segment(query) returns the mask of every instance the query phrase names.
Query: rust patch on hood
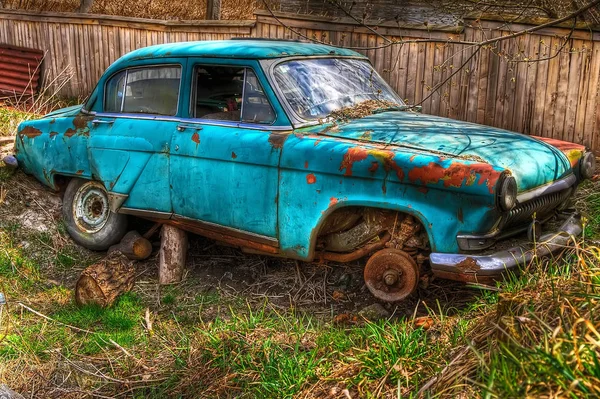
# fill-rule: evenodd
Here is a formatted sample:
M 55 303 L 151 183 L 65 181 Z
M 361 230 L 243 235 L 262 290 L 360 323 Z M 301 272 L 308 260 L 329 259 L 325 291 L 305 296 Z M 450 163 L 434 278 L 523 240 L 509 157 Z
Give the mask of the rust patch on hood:
M 284 143 L 288 137 L 288 134 L 284 134 L 275 132 L 271 132 L 269 136 L 268 141 L 271 145 L 273 149 L 278 150 L 282 149 Z
M 352 176 L 352 168 L 355 162 L 359 162 L 366 159 L 370 155 L 374 157 L 377 161 L 377 163 L 382 163 L 386 172 L 394 171 L 401 182 L 404 178 L 404 172 L 400 166 L 395 162 L 394 158 L 396 154 L 393 152 L 388 150 L 368 149 L 357 147 L 349 148 L 345 155 L 339 169 L 341 171 L 345 171 L 344 176 Z M 373 162 L 368 170 L 372 172 L 377 170 Z
M 585 153 L 585 146 L 573 143 L 555 139 L 551 138 L 536 136 L 531 136 L 550 145 L 556 148 L 562 152 L 567 157 L 572 168 L 575 168 Z
M 493 193 L 494 186 L 501 174 L 501 172 L 495 170 L 491 165 L 480 163 L 469 165 L 458 163 L 452 163 L 447 169 L 435 162 L 431 162 L 427 165 L 413 169 L 408 173 L 408 177 L 411 182 L 415 183 L 419 180 L 423 185 L 434 184 L 443 181 L 444 187 L 460 187 L 464 184 L 471 185 L 476 182 L 480 185 L 485 183 L 489 189 L 490 193 Z M 477 175 L 479 175 L 479 179 L 477 182 Z
M 26 126 L 26 127 L 22 129 L 19 133 L 20 136 L 25 136 L 31 139 L 39 136 L 43 133 L 38 129 L 32 126 Z

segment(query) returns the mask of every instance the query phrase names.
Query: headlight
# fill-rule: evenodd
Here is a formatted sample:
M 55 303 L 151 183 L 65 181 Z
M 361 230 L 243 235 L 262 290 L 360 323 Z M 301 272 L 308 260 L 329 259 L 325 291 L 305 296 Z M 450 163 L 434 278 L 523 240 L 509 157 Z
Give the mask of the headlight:
M 501 209 L 505 211 L 509 211 L 514 208 L 517 202 L 517 184 L 515 178 L 511 176 L 506 176 L 501 180 L 497 193 L 497 198 L 498 204 Z
M 590 179 L 594 175 L 596 166 L 596 160 L 594 154 L 588 151 L 580 160 L 580 174 L 583 179 Z

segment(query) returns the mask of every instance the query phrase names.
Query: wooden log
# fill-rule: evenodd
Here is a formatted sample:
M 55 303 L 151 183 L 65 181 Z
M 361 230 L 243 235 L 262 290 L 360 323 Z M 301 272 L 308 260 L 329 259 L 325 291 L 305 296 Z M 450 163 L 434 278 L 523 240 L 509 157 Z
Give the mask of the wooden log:
M 76 284 L 75 293 L 75 297 L 77 305 L 96 304 L 102 307 L 106 307 L 111 305 L 119 295 L 129 291 L 133 288 L 136 271 L 133 265 L 134 262 L 128 259 L 125 255 L 118 251 L 115 251 L 103 259 L 85 269 L 82 273 Z
M 147 259 L 151 255 L 152 247 L 150 241 L 143 237 L 136 231 L 129 231 L 123 238 L 120 243 L 112 246 L 108 249 L 108 254 L 119 251 L 132 260 L 140 260 Z
M 186 232 L 174 226 L 166 224 L 162 226 L 161 235 L 161 244 L 159 256 L 159 283 L 163 285 L 181 282 L 185 267 L 188 243 Z

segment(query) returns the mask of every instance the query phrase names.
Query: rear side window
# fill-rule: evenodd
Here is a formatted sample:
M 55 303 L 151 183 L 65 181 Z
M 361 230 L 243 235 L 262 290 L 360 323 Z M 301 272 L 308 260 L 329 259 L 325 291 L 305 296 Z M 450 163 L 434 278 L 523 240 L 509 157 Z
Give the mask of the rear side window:
M 194 82 L 194 89 L 191 112 L 194 118 L 222 121 L 241 122 L 263 124 L 270 124 L 274 122 L 275 115 L 258 79 L 252 69 L 243 67 L 231 66 L 202 65 L 195 68 Z
M 104 108 L 105 112 L 122 113 L 136 113 L 174 116 L 177 112 L 181 75 L 181 66 L 161 66 L 159 67 L 152 67 L 131 69 L 120 72 L 110 78 L 105 87 L 105 95 Z

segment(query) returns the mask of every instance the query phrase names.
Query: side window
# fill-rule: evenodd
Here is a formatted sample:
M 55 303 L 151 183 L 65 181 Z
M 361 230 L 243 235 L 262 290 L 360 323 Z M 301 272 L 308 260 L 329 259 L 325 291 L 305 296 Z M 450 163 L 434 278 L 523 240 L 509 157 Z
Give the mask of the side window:
M 154 67 L 131 69 L 121 72 L 111 78 L 105 86 L 105 99 L 104 108 L 105 112 L 139 113 L 174 116 L 177 112 L 181 74 L 181 68 L 177 66 Z
M 193 96 L 192 115 L 196 118 L 212 120 L 255 123 L 273 123 L 275 115 L 254 72 L 248 68 L 232 66 L 213 66 L 203 65 L 195 68 L 195 91 Z
M 242 114 L 242 121 L 249 123 L 272 123 L 275 119 L 275 115 L 258 79 L 255 74 L 251 69 L 246 69 L 246 73 Z
M 123 90 L 125 81 L 126 71 L 122 71 L 113 76 L 108 82 L 105 87 L 105 92 L 104 111 L 113 113 L 117 112 L 121 112 L 122 101 L 123 97 Z

